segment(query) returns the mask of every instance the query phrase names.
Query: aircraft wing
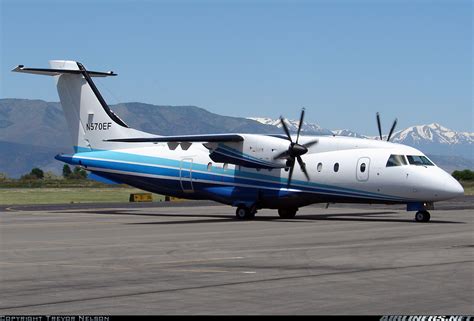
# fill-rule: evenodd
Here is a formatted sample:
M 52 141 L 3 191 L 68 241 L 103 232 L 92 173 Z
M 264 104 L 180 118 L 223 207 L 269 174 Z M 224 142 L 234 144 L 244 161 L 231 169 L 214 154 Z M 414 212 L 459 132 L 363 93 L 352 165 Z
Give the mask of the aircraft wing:
M 134 142 L 138 143 L 149 142 L 177 142 L 175 143 L 184 142 L 200 142 L 204 143 L 211 142 L 223 143 L 230 142 L 240 142 L 244 140 L 244 136 L 237 134 L 205 134 L 201 135 L 191 135 L 169 136 L 161 136 L 141 138 L 128 138 L 112 139 L 104 140 L 110 142 Z
M 159 136 L 152 137 L 108 139 L 106 142 L 138 143 L 156 143 L 161 142 L 168 143 L 169 148 L 174 150 L 179 144 L 186 150 L 193 143 L 202 143 L 209 151 L 209 155 L 213 162 L 234 164 L 252 168 L 262 168 L 269 169 L 286 167 L 286 159 L 274 159 L 275 155 L 288 148 L 287 138 L 279 136 L 275 137 L 264 135 L 226 134 L 204 134 L 202 135 Z M 269 146 L 275 146 L 270 149 Z

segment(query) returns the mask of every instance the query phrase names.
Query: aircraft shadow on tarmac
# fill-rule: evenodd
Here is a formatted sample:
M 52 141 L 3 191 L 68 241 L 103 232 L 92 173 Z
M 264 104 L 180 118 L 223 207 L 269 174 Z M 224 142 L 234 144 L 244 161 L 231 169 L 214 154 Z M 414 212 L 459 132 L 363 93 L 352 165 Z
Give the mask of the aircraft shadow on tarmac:
M 277 216 L 273 217 L 265 216 L 256 216 L 252 221 L 260 221 L 288 223 L 300 223 L 303 221 L 311 222 L 312 221 L 342 221 L 365 222 L 409 223 L 414 223 L 414 220 L 409 213 L 407 218 L 400 218 L 392 216 L 388 217 L 385 215 L 396 214 L 399 212 L 391 211 L 380 211 L 382 212 L 358 213 L 346 213 L 324 214 L 306 214 L 298 215 L 292 219 L 282 219 Z M 66 212 L 69 213 L 94 214 L 105 215 L 139 216 L 152 217 L 160 217 L 164 218 L 169 217 L 180 219 L 181 220 L 165 221 L 141 222 L 124 223 L 132 225 L 147 225 L 151 224 L 162 225 L 187 224 L 210 223 L 218 223 L 234 221 L 237 222 L 249 222 L 246 220 L 240 220 L 229 214 L 224 215 L 214 214 L 197 214 L 175 213 L 152 213 L 136 212 L 128 210 L 100 210 L 96 211 L 82 211 Z M 465 224 L 465 222 L 441 220 L 430 220 L 429 224 Z

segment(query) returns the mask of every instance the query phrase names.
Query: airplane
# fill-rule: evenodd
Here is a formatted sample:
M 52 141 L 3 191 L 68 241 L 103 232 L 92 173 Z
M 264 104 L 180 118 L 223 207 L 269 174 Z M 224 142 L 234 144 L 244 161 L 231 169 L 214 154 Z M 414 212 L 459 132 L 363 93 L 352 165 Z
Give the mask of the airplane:
M 277 209 L 280 217 L 284 219 L 293 219 L 299 208 L 316 203 L 406 204 L 408 211 L 416 211 L 415 222 L 427 222 L 431 219 L 428 210 L 434 209 L 434 202 L 458 197 L 464 193 L 462 186 L 449 174 L 437 166 L 419 150 L 405 145 L 389 142 L 397 121 L 396 119 L 385 142 L 383 139 L 379 113 L 377 118 L 380 140 L 365 139 L 336 136 L 300 136 L 305 113 L 303 108 L 296 135 L 290 133 L 283 116 L 280 120 L 284 134 L 269 135 L 232 133 L 196 135 L 158 136 L 131 128 L 111 110 L 91 78 L 117 76 L 113 71 L 101 72 L 87 70 L 80 62 L 64 60 L 50 60 L 50 68 L 27 68 L 20 64 L 11 71 L 51 76 L 55 78 L 60 100 L 73 141 L 74 154 L 59 154 L 54 158 L 68 164 L 79 166 L 90 172 L 90 176 L 132 186 L 150 192 L 181 198 L 199 200 L 211 200 L 236 207 L 235 217 L 243 220 L 253 219 L 260 208 Z

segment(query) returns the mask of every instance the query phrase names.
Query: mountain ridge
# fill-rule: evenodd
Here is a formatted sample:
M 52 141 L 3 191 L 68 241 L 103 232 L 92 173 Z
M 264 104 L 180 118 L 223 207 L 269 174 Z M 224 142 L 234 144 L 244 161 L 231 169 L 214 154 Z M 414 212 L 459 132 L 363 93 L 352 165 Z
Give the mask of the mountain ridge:
M 72 142 L 60 103 L 35 100 L 9 98 L 0 100 L 0 172 L 5 172 L 10 176 L 17 177 L 27 172 L 34 166 L 39 166 L 59 173 L 63 164 L 53 159 L 54 155 L 61 152 L 70 153 L 72 149 Z M 279 121 L 265 118 L 265 123 L 255 120 L 264 118 L 260 117 L 245 118 L 224 116 L 212 113 L 201 107 L 191 106 L 162 106 L 137 102 L 129 102 L 110 106 L 118 116 L 126 122 L 130 127 L 160 135 L 208 134 L 233 132 L 267 134 L 282 134 Z M 421 144 L 422 140 L 414 140 L 410 143 L 428 154 L 439 155 L 443 160 L 445 168 L 456 169 L 473 168 L 472 143 L 465 143 L 474 138 L 473 132 L 458 138 L 458 144 L 442 144 L 441 139 L 434 139 L 428 144 Z M 305 122 L 302 130 L 303 134 L 341 135 L 348 136 L 352 134 L 362 138 L 375 138 L 355 133 L 349 130 L 330 131 L 318 125 Z M 454 137 L 454 134 L 444 131 L 445 127 L 437 124 L 428 135 L 435 138 L 435 129 L 439 127 L 442 132 L 440 137 Z M 299 121 L 290 120 L 289 125 L 291 131 L 296 131 Z M 457 155 L 466 158 L 456 160 Z M 397 131 L 393 139 L 397 139 Z M 406 137 L 413 137 L 409 133 Z M 464 156 L 468 151 L 470 155 Z
M 414 125 L 401 130 L 395 131 L 391 138 L 391 142 L 408 145 L 419 149 L 426 153 L 430 154 L 465 157 L 474 161 L 474 156 L 472 150 L 474 143 L 474 133 L 466 132 L 459 132 L 445 127 L 435 122 L 434 123 L 423 125 Z M 379 139 L 379 136 L 369 136 L 347 129 L 329 130 L 334 135 L 370 139 Z M 268 118 L 251 117 L 251 119 L 263 121 L 267 124 L 273 124 L 273 126 L 281 125 L 279 120 Z M 302 132 L 316 128 L 323 128 L 317 124 L 305 123 L 302 128 Z M 298 121 L 291 120 L 289 123 L 298 123 Z M 387 139 L 387 135 L 382 135 L 383 139 Z

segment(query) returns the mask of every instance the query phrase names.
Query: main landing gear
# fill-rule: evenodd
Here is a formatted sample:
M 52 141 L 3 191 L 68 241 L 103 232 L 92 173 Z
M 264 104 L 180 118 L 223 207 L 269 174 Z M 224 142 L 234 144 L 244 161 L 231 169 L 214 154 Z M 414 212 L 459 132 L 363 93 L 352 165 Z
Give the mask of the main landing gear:
M 291 219 L 295 217 L 296 213 L 299 210 L 296 208 L 292 208 L 290 209 L 278 209 L 278 213 L 281 219 L 282 218 L 287 219 Z
M 240 220 L 249 220 L 254 218 L 256 213 L 257 213 L 257 207 L 255 206 L 249 207 L 242 204 L 237 207 L 236 212 L 236 218 Z M 286 219 L 290 219 L 294 218 L 298 210 L 298 208 L 281 208 L 277 210 L 280 217 L 281 218 Z
M 428 222 L 430 219 L 430 213 L 428 211 L 424 210 L 419 210 L 421 211 L 416 212 L 415 217 L 415 221 L 418 222 Z
M 236 213 L 236 218 L 242 220 L 247 220 L 252 219 L 254 218 L 257 211 L 255 207 L 248 207 L 243 205 L 239 205 L 237 208 Z

